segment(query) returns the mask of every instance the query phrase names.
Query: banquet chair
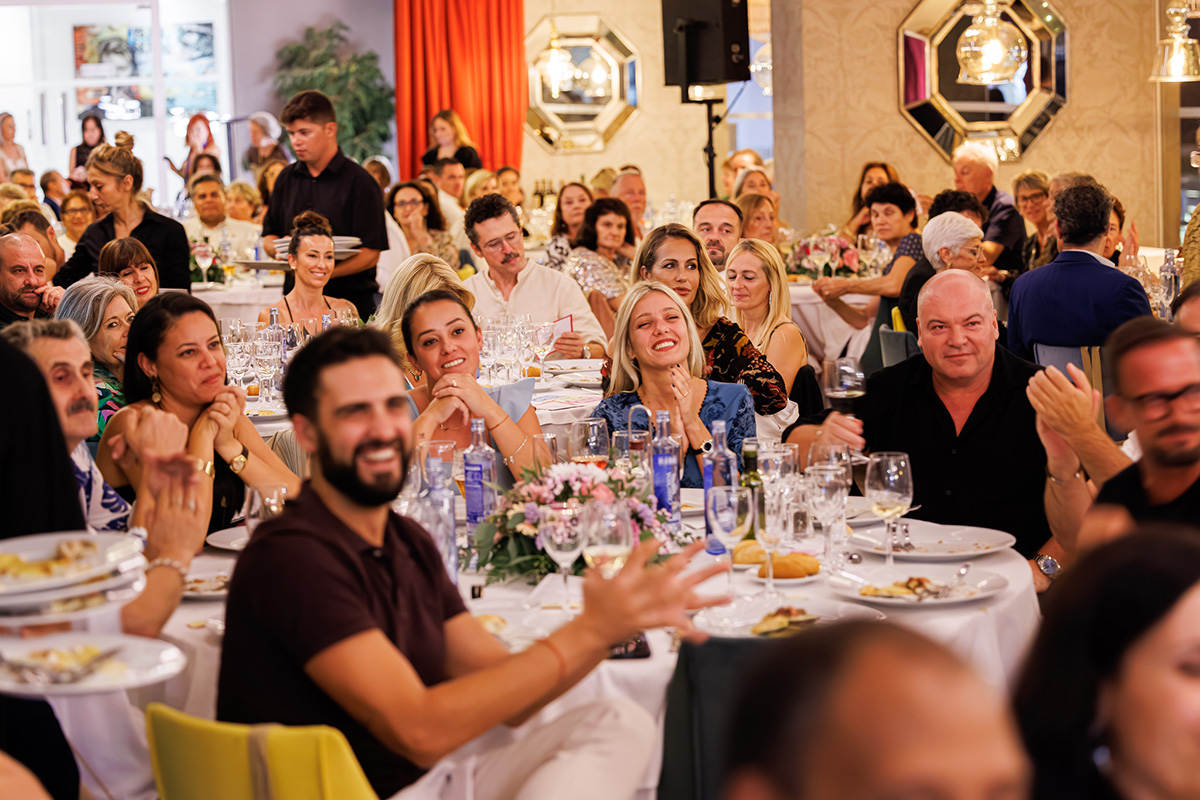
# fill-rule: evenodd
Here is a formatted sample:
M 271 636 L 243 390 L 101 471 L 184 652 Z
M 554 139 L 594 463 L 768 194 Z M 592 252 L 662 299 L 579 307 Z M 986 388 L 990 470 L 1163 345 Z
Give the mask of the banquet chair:
M 1041 366 L 1054 366 L 1067 376 L 1067 364 L 1073 364 L 1084 372 L 1091 387 L 1100 390 L 1102 397 L 1107 397 L 1115 392 L 1110 378 L 1103 372 L 1104 348 L 1100 346 L 1083 346 L 1079 347 L 1055 346 L 1034 343 L 1033 347 L 1035 362 Z M 1102 403 L 1097 415 L 1097 422 L 1105 428 L 1110 437 L 1117 442 L 1123 442 L 1127 437 L 1126 433 L 1106 419 L 1104 407 Z
M 145 712 L 152 767 L 161 800 L 372 800 L 378 800 L 342 732 L 327 726 L 244 725 L 201 720 L 159 703 L 151 703 Z
M 900 363 L 921 352 L 916 336 L 910 332 L 893 330 L 887 323 L 880 325 L 879 332 L 883 363 L 884 368 Z

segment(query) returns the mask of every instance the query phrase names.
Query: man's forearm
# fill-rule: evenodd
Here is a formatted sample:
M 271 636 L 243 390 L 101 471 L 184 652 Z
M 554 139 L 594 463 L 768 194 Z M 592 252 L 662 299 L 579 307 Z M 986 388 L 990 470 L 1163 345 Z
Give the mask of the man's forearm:
M 1069 444 L 1075 452 L 1088 476 L 1098 487 L 1134 462 L 1124 453 L 1099 425 L 1095 425 L 1086 434 L 1069 440 Z
M 343 277 L 359 273 L 375 266 L 378 262 L 381 251 L 365 248 L 351 258 L 336 264 L 333 273 L 333 277 Z
M 1093 496 L 1086 480 L 1077 473 L 1047 477 L 1044 495 L 1044 502 L 1047 520 L 1055 541 L 1067 557 L 1073 556 L 1076 548 L 1079 529 L 1084 515 L 1091 505 Z

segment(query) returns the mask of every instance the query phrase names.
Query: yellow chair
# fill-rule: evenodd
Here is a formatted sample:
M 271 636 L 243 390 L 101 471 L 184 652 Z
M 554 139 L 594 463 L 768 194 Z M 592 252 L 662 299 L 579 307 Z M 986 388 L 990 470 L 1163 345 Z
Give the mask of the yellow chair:
M 897 306 L 892 309 L 891 315 L 892 327 L 892 331 L 902 332 L 907 331 L 899 307 Z
M 147 729 L 153 771 L 161 800 L 356 800 L 378 800 L 342 732 L 327 726 L 244 725 L 207 721 L 190 716 L 155 702 L 146 709 Z

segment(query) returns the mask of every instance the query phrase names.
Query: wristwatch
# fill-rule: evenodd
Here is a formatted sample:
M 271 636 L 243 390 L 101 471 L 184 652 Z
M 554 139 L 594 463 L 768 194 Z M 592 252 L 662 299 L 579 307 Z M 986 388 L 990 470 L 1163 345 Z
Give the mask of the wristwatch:
M 244 468 L 248 460 L 248 448 L 243 444 L 241 453 L 233 458 L 229 463 L 230 470 L 236 475 L 240 473 Z
M 590 345 L 585 343 L 582 348 L 583 359 L 591 359 L 591 354 Z
M 1033 561 L 1041 572 L 1049 579 L 1053 581 L 1057 578 L 1061 570 L 1061 566 L 1055 558 L 1046 554 L 1039 554 L 1034 557 Z

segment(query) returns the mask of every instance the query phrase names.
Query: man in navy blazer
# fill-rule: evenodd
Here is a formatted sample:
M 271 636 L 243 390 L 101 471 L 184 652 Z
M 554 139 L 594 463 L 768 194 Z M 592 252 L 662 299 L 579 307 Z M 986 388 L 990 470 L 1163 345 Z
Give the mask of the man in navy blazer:
M 1138 281 L 1115 268 L 1100 254 L 1112 208 L 1111 196 L 1099 185 L 1079 185 L 1061 191 L 1053 202 L 1060 253 L 1051 263 L 1019 276 L 1011 290 L 1008 323 L 1008 347 L 1016 356 L 1034 360 L 1034 344 L 1075 347 L 1102 345 L 1111 332 L 1128 320 L 1151 313 L 1148 297 Z

